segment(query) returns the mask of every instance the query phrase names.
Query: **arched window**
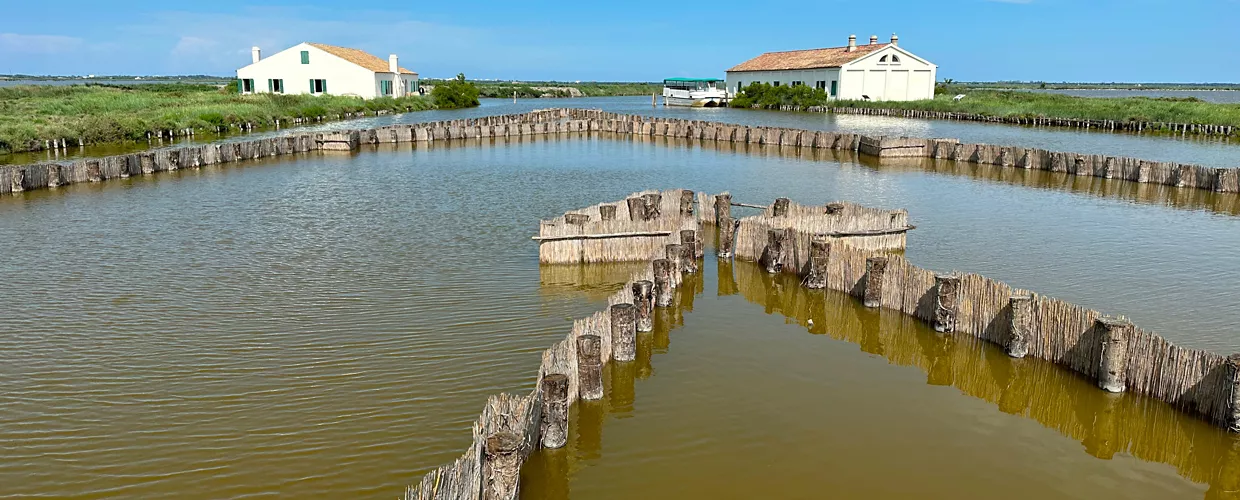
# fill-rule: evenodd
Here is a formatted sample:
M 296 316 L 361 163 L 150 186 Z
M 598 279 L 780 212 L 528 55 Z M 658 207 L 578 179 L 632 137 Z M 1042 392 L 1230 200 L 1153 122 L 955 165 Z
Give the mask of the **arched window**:
M 894 63 L 899 63 L 900 61 L 898 55 L 892 55 L 891 62 Z
M 885 55 L 881 57 L 879 61 L 880 63 L 884 63 L 888 62 L 888 56 Z

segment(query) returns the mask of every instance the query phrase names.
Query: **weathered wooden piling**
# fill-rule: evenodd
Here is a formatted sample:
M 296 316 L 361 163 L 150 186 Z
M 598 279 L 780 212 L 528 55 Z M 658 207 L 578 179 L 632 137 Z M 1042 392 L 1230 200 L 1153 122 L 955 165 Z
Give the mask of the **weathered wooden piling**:
M 825 213 L 828 215 L 835 215 L 842 214 L 845 208 L 845 204 L 837 202 L 825 204 Z
M 682 280 L 681 274 L 685 272 L 685 265 L 683 245 L 678 244 L 669 244 L 665 246 L 665 253 L 666 259 L 672 263 L 673 269 L 671 282 L 674 288 L 678 288 Z
M 542 400 L 543 404 L 540 425 L 540 443 L 545 448 L 560 448 L 566 444 L 568 432 L 568 417 L 569 405 L 568 401 L 569 379 L 565 374 L 553 373 L 544 376 L 541 382 Z
M 1014 358 L 1023 358 L 1028 354 L 1031 328 L 1032 295 L 1023 294 L 1021 295 L 1012 295 L 1009 299 L 1011 311 L 1011 318 L 1009 336 L 1005 349 L 1008 355 Z
M 807 275 L 804 281 L 804 286 L 810 289 L 823 289 L 827 288 L 828 275 L 828 265 L 830 256 L 831 244 L 827 237 L 820 235 L 816 235 L 811 239 L 810 246 L 810 252 L 809 267 Z
M 955 332 L 959 305 L 959 296 L 961 279 L 958 274 L 935 275 L 935 296 L 934 327 L 937 332 Z
M 790 231 L 782 229 L 770 229 L 767 233 L 767 246 L 763 254 L 762 260 L 762 264 L 767 273 L 775 274 L 781 271 L 786 259 L 787 247 L 790 242 Z
M 695 230 L 680 230 L 681 248 L 681 262 L 683 266 L 683 272 L 693 274 L 698 272 L 697 258 L 698 250 L 698 242 Z
M 732 199 L 730 194 L 725 193 L 716 196 L 714 203 L 715 222 L 717 227 L 721 228 L 725 225 L 723 221 L 731 219 L 731 207 Z
M 673 298 L 674 289 L 672 280 L 676 267 L 675 263 L 668 259 L 658 259 L 652 262 L 652 267 L 654 278 L 655 305 L 658 307 L 669 307 L 673 302 Z
M 604 396 L 602 377 L 602 341 L 600 336 L 586 334 L 576 338 L 578 361 L 579 397 L 584 400 L 597 400 Z
M 729 259 L 733 257 L 735 242 L 736 227 L 737 221 L 729 217 L 723 217 L 720 221 L 717 227 L 717 235 L 718 239 L 717 256 L 720 259 Z
M 649 193 L 642 196 L 645 206 L 645 220 L 654 220 L 659 219 L 662 215 L 661 209 L 662 197 L 661 193 Z
M 1098 372 L 1098 383 L 1099 387 L 1109 392 L 1115 393 L 1124 392 L 1127 385 L 1127 374 L 1129 359 L 1128 344 L 1130 335 L 1133 329 L 1132 324 L 1125 320 L 1107 317 L 1096 320 L 1096 328 L 1100 329 L 1102 346 Z
M 694 192 L 690 190 L 681 190 L 681 197 L 679 201 L 679 212 L 682 217 L 691 217 L 693 214 Z
M 636 319 L 635 323 L 636 331 L 641 332 L 648 332 L 653 330 L 654 287 L 654 283 L 649 280 L 639 280 L 634 282 L 631 288 L 633 296 L 633 304 L 635 308 Z
M 634 304 L 615 304 L 610 307 L 610 325 L 613 344 L 613 358 L 617 361 L 625 362 L 634 360 L 636 355 L 636 331 L 635 326 L 636 312 Z
M 483 500 L 517 500 L 519 492 L 519 474 L 523 459 L 521 451 L 523 441 L 521 436 L 511 432 L 501 431 L 487 436 L 484 443 L 483 478 Z
M 570 213 L 566 213 L 564 216 L 566 223 L 572 225 L 583 225 L 589 222 L 590 216 L 585 214 Z
M 788 198 L 777 198 L 772 205 L 772 216 L 777 217 L 781 217 L 786 216 L 791 202 Z
M 1229 431 L 1240 433 L 1240 354 L 1233 354 L 1227 358 L 1226 369 L 1226 380 L 1230 382 L 1231 387 L 1229 405 L 1227 415 Z
M 605 221 L 610 221 L 615 220 L 617 210 L 617 206 L 613 205 L 602 205 L 599 207 L 600 215 L 600 220 Z
M 864 306 L 874 308 L 881 307 L 883 302 L 883 281 L 888 263 L 888 258 L 883 256 L 874 256 L 866 259 L 865 284 L 863 300 Z
M 629 211 L 631 221 L 643 221 L 648 219 L 645 199 L 638 197 L 634 197 L 626 199 Z

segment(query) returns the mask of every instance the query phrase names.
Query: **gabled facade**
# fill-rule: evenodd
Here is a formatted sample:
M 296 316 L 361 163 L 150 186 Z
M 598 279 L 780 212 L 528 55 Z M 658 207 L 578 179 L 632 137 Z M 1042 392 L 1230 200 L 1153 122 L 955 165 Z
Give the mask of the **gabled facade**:
M 780 86 L 810 85 L 822 89 L 835 99 L 903 101 L 933 98 L 937 66 L 915 55 L 898 45 L 898 37 L 893 35 L 890 43 L 878 43 L 877 37 L 871 37 L 869 45 L 857 45 L 855 35 L 849 37 L 849 45 L 841 47 L 766 53 L 727 70 L 727 90 L 733 93 L 754 82 Z
M 261 57 L 261 51 L 257 46 L 252 49 L 252 64 L 237 70 L 239 90 L 243 93 L 324 94 L 360 96 L 367 99 L 384 96 L 398 97 L 417 93 L 419 86 L 418 74 L 399 66 L 397 56 L 393 53 L 387 62 L 362 50 L 305 42 L 264 58 Z

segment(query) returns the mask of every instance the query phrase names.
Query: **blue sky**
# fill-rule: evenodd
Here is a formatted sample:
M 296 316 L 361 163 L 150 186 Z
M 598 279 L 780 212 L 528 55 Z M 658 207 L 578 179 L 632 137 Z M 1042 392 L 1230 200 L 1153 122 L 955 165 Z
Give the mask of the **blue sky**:
M 729 67 L 766 51 L 839 46 L 854 32 L 864 44 L 872 34 L 883 40 L 898 32 L 903 47 L 940 65 L 939 77 L 960 80 L 1131 81 L 1140 82 L 1240 82 L 1240 0 L 888 0 L 819 0 L 770 2 L 718 0 L 697 2 L 631 0 L 625 2 L 459 1 L 349 2 L 320 0 L 248 2 L 213 0 L 202 2 L 128 2 L 61 0 L 54 3 L 10 2 L 0 23 L 0 73 L 65 74 L 229 74 L 249 61 L 249 46 L 258 45 L 269 54 L 304 40 L 360 48 L 381 56 L 397 52 L 403 65 L 431 78 L 465 72 L 470 78 L 651 81 L 673 76 L 720 76 Z

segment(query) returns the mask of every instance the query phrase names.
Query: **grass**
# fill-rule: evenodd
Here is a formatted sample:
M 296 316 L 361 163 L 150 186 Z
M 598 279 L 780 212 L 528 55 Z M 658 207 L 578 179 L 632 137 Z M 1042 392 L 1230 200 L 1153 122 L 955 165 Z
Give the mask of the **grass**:
M 760 83 L 746 87 L 744 94 L 732 101 L 733 107 L 776 107 L 780 105 L 848 107 L 876 109 L 893 109 L 967 113 L 1003 118 L 1043 118 L 1184 123 L 1232 126 L 1240 127 L 1240 104 L 1227 104 L 1206 102 L 1193 98 L 1160 98 L 1138 97 L 1112 98 L 1076 97 L 1061 94 L 988 90 L 971 90 L 953 86 L 941 88 L 934 99 L 917 101 L 866 101 L 830 100 L 823 91 L 806 87 L 771 87 Z M 958 102 L 952 99 L 958 93 L 966 95 Z
M 175 84 L 142 84 L 129 86 L 103 85 L 44 86 L 20 86 L 0 88 L 0 152 L 20 152 L 40 149 L 46 140 L 66 138 L 75 141 L 82 139 L 89 144 L 146 139 L 148 132 L 191 128 L 212 133 L 219 127 L 248 123 L 258 127 L 274 124 L 277 119 L 289 123 L 293 118 L 337 117 L 344 113 L 385 111 L 396 112 L 433 109 L 430 99 L 417 96 L 364 100 L 357 97 L 265 94 L 239 95 L 231 85 L 221 88 L 211 85 Z
M 567 82 L 543 81 L 519 82 L 470 81 L 479 89 L 481 97 L 500 98 L 511 98 L 515 90 L 519 98 L 562 97 L 572 97 L 568 88 L 577 89 L 583 97 L 599 97 L 661 94 L 662 90 L 662 83 L 636 82 Z M 537 90 L 546 87 L 556 88 L 553 90 Z M 433 85 L 438 83 L 432 80 L 427 82 Z

